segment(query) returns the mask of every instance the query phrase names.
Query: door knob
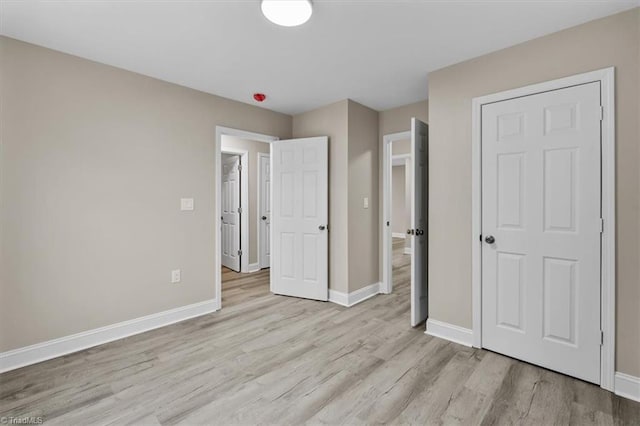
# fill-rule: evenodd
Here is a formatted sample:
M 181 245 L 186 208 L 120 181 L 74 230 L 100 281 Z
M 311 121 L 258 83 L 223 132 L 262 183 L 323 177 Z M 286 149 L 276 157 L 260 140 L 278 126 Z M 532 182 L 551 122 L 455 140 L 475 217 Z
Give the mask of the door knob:
M 263 220 L 267 220 L 267 217 L 266 216 L 262 216 L 261 219 Z
M 490 235 L 486 237 L 485 240 L 486 243 L 491 244 L 495 243 L 495 238 L 492 236 Z
M 325 225 L 319 225 L 318 229 L 322 231 L 325 230 L 326 226 L 325 228 Z

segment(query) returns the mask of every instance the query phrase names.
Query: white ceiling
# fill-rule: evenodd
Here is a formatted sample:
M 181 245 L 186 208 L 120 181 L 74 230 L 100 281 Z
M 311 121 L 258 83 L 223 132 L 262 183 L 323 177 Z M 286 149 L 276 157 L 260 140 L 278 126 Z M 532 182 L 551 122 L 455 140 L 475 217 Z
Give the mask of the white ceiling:
M 339 100 L 350 98 L 378 110 L 384 110 L 427 98 L 427 72 L 591 20 L 637 6 L 640 1 L 518 0 L 468 1 L 314 0 L 314 12 L 310 21 L 303 26 L 291 28 L 279 27 L 267 21 L 261 14 L 259 0 L 215 1 L 103 1 L 94 0 L 45 2 L 0 0 L 0 34 L 251 104 L 253 92 L 265 92 L 269 98 L 261 106 L 290 114 L 306 111 Z

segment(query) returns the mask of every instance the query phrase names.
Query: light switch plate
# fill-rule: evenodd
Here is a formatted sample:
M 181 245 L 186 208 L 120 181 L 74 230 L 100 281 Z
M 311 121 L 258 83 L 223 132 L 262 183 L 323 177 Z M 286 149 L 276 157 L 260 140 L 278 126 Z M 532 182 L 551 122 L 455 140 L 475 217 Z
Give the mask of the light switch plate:
M 194 209 L 194 199 L 192 198 L 181 198 L 181 203 L 180 203 L 182 212 L 183 211 L 193 211 Z
M 363 202 L 363 207 L 366 209 L 370 208 L 369 207 L 369 199 L 368 197 L 364 197 Z
M 175 270 L 172 270 L 171 273 L 171 283 L 179 283 L 181 280 L 181 270 L 179 269 Z

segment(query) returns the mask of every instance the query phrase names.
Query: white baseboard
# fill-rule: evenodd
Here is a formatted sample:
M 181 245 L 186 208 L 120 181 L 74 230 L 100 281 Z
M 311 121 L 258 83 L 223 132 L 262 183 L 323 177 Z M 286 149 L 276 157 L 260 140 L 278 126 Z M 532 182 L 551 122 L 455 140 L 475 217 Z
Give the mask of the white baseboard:
M 614 383 L 615 394 L 625 398 L 640 402 L 640 377 L 633 376 L 620 372 L 616 372 L 615 375 L 615 385 Z
M 261 263 L 257 262 L 248 265 L 248 273 L 253 273 L 258 271 L 262 268 L 260 268 L 260 264 Z
M 427 319 L 426 326 L 426 334 L 444 339 L 470 347 L 472 346 L 473 338 L 472 330 L 436 320 L 432 319 Z
M 399 238 L 406 239 L 406 234 L 404 233 L 399 233 L 393 232 L 392 234 L 392 238 Z
M 126 321 L 87 331 L 0 353 L 0 373 L 54 358 L 151 330 L 216 311 L 219 307 L 217 298 L 209 300 Z
M 412 247 L 405 247 L 404 250 L 404 254 L 410 255 L 411 253 L 412 255 Z
M 350 293 L 339 292 L 339 291 L 329 289 L 329 301 L 347 307 L 351 307 L 380 293 L 380 290 L 382 283 L 378 282 L 365 287 Z

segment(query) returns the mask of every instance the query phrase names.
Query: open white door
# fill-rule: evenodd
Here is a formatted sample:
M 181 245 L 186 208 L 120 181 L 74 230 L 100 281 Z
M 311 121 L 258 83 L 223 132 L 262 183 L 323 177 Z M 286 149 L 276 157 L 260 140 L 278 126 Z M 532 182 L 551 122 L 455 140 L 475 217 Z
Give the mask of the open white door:
M 259 164 L 259 201 L 259 207 L 260 222 L 259 236 L 260 238 L 259 257 L 260 268 L 266 268 L 270 266 L 270 259 L 271 205 L 271 162 L 269 154 L 259 154 L 258 158 Z
M 599 81 L 483 105 L 482 113 L 482 347 L 594 383 L 600 383 L 601 231 L 601 90 Z
M 271 143 L 272 189 L 271 240 L 271 265 L 270 276 L 272 292 L 278 294 L 327 301 L 328 297 L 328 137 L 315 137 L 311 138 L 276 141 Z
M 411 126 L 411 149 L 413 162 L 411 191 L 412 195 L 411 220 L 411 228 L 410 233 L 413 240 L 413 248 L 411 254 L 411 325 L 416 326 L 427 319 L 428 309 L 427 278 L 427 242 L 428 170 L 428 125 L 412 117 Z
M 240 271 L 240 177 L 239 169 L 240 157 L 235 155 L 222 159 L 222 178 L 221 193 L 222 215 L 221 246 L 221 261 L 222 265 L 238 272 Z

